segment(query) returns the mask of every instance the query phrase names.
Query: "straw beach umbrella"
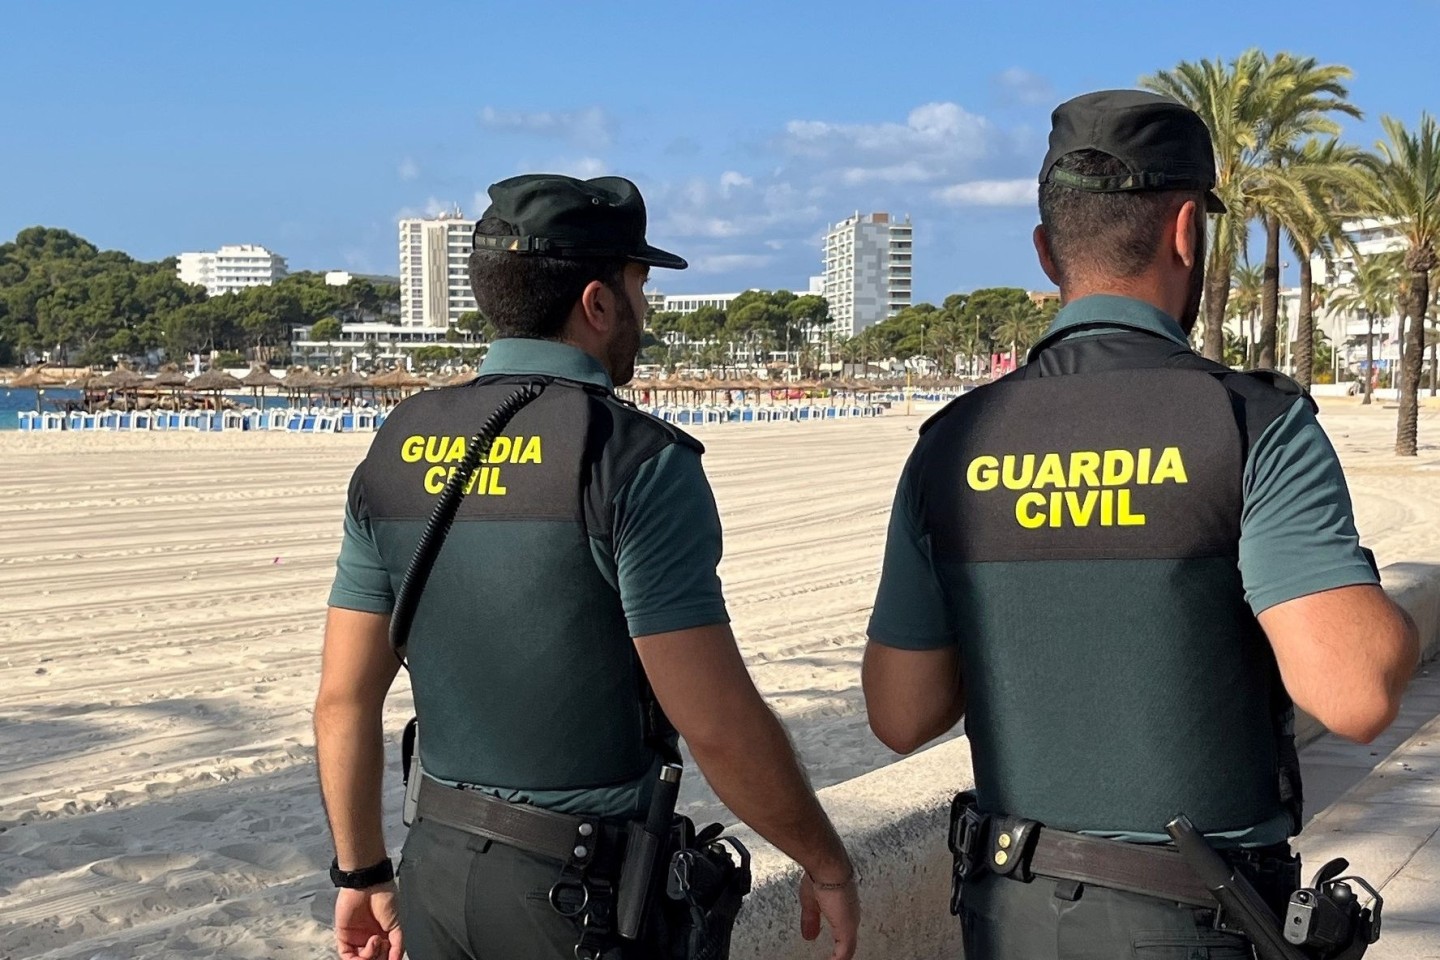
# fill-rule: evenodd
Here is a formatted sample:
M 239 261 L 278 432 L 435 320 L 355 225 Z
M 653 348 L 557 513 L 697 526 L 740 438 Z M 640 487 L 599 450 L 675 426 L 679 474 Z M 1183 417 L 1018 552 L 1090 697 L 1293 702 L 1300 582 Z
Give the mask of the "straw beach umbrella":
M 292 394 L 292 403 L 296 394 L 302 391 L 308 392 L 317 389 L 323 382 L 323 378 L 318 376 L 306 366 L 288 368 L 282 382 L 282 387 Z
M 394 390 L 398 392 L 428 386 L 428 380 L 400 367 L 395 367 L 388 371 L 372 376 L 369 380 L 369 385 L 377 389 Z
M 132 391 L 141 385 L 147 382 L 145 377 L 128 367 L 121 365 L 115 370 L 101 377 L 100 382 L 107 389 L 119 393 L 123 396 L 127 391 Z
M 218 413 L 220 409 L 221 395 L 223 391 L 238 389 L 242 387 L 241 381 L 223 370 L 212 369 L 190 379 L 187 384 L 188 389 L 195 391 L 215 391 L 215 408 Z
M 178 397 L 178 388 L 185 387 L 189 379 L 176 363 L 166 363 L 149 382 L 150 386 L 156 389 L 169 388 L 172 401 Z
M 51 381 L 45 374 L 45 367 L 48 365 L 43 363 L 27 369 L 9 381 L 8 386 L 12 388 L 25 389 L 36 389 L 36 412 L 40 412 L 45 388 L 51 385 Z
M 259 408 L 263 410 L 264 402 L 264 389 L 270 387 L 276 387 L 282 385 L 282 381 L 269 370 L 268 364 L 257 361 L 239 382 L 242 386 L 252 387 L 252 398 L 258 394 L 259 400 Z

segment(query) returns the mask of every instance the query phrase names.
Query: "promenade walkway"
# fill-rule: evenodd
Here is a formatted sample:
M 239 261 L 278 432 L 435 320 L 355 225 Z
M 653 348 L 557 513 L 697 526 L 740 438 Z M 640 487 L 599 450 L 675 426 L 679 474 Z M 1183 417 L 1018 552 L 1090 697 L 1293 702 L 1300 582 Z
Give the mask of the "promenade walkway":
M 1382 939 L 1367 953 L 1367 960 L 1440 960 L 1440 661 L 1430 661 L 1411 682 L 1397 722 L 1371 745 L 1357 745 L 1328 734 L 1300 751 L 1308 809 L 1317 812 L 1296 841 L 1305 863 L 1306 884 L 1327 860 L 1340 855 L 1350 860 L 1351 872 L 1366 878 L 1379 889 L 1384 899 Z

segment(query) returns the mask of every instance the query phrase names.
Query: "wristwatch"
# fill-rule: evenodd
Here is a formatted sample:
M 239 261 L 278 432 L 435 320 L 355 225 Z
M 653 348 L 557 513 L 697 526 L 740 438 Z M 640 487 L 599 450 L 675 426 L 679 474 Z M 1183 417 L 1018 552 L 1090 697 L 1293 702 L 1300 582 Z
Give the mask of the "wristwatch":
M 332 884 L 339 888 L 362 889 L 386 883 L 394 879 L 393 862 L 387 858 L 371 866 L 356 871 L 344 871 L 340 869 L 337 858 L 332 860 L 329 873 Z

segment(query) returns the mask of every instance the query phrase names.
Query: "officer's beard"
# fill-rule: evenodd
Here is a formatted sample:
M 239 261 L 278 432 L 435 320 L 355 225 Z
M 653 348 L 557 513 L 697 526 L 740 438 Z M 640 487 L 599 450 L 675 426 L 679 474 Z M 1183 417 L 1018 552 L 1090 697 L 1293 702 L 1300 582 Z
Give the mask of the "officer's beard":
M 1200 217 L 1195 220 L 1198 233 L 1195 260 L 1190 273 L 1186 304 L 1183 313 L 1178 319 L 1183 332 L 1189 336 L 1197 323 L 1204 291 L 1206 250 L 1206 230 L 1204 218 Z
M 608 365 L 613 383 L 617 386 L 623 386 L 634 378 L 635 364 L 641 341 L 641 322 L 628 297 L 622 292 L 616 297 L 618 314 L 614 337 L 608 345 L 607 353 Z

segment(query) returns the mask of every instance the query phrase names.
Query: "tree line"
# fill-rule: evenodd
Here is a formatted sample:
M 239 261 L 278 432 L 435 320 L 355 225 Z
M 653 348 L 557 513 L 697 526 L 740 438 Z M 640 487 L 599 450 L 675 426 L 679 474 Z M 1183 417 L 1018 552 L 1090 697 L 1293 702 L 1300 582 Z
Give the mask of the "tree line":
M 1230 61 L 1188 61 L 1141 79 L 1142 86 L 1186 103 L 1200 115 L 1211 131 L 1217 162 L 1217 193 L 1229 210 L 1213 223 L 1207 265 L 1201 347 L 1207 358 L 1225 359 L 1224 325 L 1237 267 L 1247 262 L 1251 226 L 1256 225 L 1264 235 L 1256 362 L 1261 367 L 1276 366 L 1281 252 L 1285 245 L 1297 256 L 1300 272 L 1294 364 L 1298 379 L 1308 387 L 1314 363 L 1314 314 L 1327 306 L 1328 291 L 1316 291 L 1311 259 L 1359 259 L 1342 226 L 1346 222 L 1369 217 L 1390 224 L 1403 243 L 1399 269 L 1391 274 L 1393 305 L 1402 323 L 1402 353 L 1396 453 L 1413 456 L 1417 450 L 1418 403 L 1427 313 L 1433 308 L 1432 283 L 1440 237 L 1440 128 L 1427 112 L 1413 129 L 1395 117 L 1382 117 L 1383 138 L 1369 151 L 1340 140 L 1342 118 L 1361 119 L 1362 111 L 1349 100 L 1350 68 L 1288 53 L 1268 54 L 1253 48 Z
M 0 244 L 0 364 L 15 364 L 45 353 L 57 364 L 109 365 L 115 357 L 142 358 L 155 354 L 178 359 L 192 353 L 218 351 L 238 359 L 268 360 L 287 347 L 292 326 L 308 326 L 328 318 L 351 320 L 380 312 L 386 304 L 399 304 L 399 288 L 355 278 L 345 286 L 328 286 L 320 273 L 297 272 L 271 285 L 211 297 L 200 287 L 179 281 L 174 257 L 152 263 L 134 259 L 120 251 L 100 251 L 95 245 L 66 230 L 32 226 L 19 232 L 14 241 Z
M 826 298 L 814 294 L 753 290 L 741 294 L 725 308 L 705 305 L 690 313 L 655 311 L 648 316 L 648 329 L 657 341 L 646 348 L 641 359 L 673 369 L 684 365 L 720 369 L 734 365 L 761 366 L 778 354 L 795 360 L 803 376 L 815 376 L 823 365 L 838 363 L 857 364 L 924 359 L 941 375 L 980 374 L 987 368 L 984 358 L 998 352 L 1027 350 L 1037 340 L 1055 313 L 1055 303 L 1040 309 L 1023 288 L 988 288 L 947 296 L 939 306 L 924 302 L 910 306 L 850 337 L 837 334 Z

